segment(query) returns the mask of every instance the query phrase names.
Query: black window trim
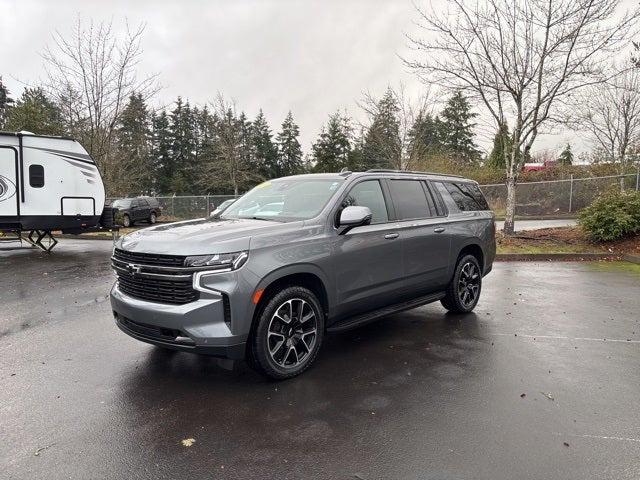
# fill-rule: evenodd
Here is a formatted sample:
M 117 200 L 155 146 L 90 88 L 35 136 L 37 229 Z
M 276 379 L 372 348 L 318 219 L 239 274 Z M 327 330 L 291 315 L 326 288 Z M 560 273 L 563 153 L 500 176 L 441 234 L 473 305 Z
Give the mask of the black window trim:
M 393 204 L 394 213 L 394 221 L 397 222 L 413 221 L 420 220 L 426 220 L 436 218 L 431 212 L 431 208 L 429 204 L 426 191 L 424 189 L 424 179 L 416 177 L 403 178 L 395 177 L 387 177 L 383 179 L 385 183 L 396 180 L 401 181 L 416 181 L 420 183 L 423 189 L 423 193 L 425 194 L 425 200 L 427 207 L 428 211 L 430 215 L 425 217 L 418 217 L 414 218 L 400 219 L 397 213 L 395 208 L 395 204 Z M 393 203 L 393 202 L 389 186 L 386 185 L 389 193 L 389 197 Z
M 425 182 L 428 189 L 431 195 L 434 200 L 435 205 L 438 212 L 438 217 L 448 217 L 449 213 L 447 206 L 442 198 L 440 193 L 437 189 L 433 184 L 437 180 L 426 180 Z
M 336 209 L 333 218 L 333 224 L 334 228 L 338 228 L 338 224 L 339 216 L 344 207 L 343 208 L 343 203 L 350 193 L 352 189 L 356 187 L 359 184 L 368 181 L 377 181 L 381 188 L 387 212 L 387 221 L 385 222 L 371 223 L 371 225 L 385 225 L 395 221 L 395 211 L 390 197 L 390 193 L 387 188 L 384 177 L 362 177 L 351 184 L 347 186 L 347 188 L 337 203 Z

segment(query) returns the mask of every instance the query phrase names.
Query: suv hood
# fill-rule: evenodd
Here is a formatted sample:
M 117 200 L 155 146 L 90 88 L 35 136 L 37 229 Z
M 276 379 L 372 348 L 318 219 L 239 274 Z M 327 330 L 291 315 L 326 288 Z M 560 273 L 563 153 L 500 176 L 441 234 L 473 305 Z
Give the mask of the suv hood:
M 135 252 L 175 255 L 200 255 L 220 253 L 229 253 L 249 249 L 251 236 L 268 234 L 274 232 L 299 229 L 302 222 L 283 223 L 274 221 L 246 219 L 200 219 L 196 220 L 159 225 L 134 232 L 123 237 L 116 242 L 116 247 Z

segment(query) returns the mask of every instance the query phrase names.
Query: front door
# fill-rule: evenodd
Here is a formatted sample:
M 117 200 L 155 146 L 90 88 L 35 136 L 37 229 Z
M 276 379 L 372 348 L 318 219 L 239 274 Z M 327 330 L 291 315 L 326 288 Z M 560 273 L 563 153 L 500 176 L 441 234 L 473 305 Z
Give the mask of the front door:
M 17 154 L 16 150 L 10 147 L 0 147 L 0 217 L 16 217 L 18 213 L 17 166 Z
M 336 285 L 336 297 L 339 310 L 335 313 L 339 316 L 371 310 L 396 302 L 403 287 L 402 252 L 400 238 L 396 222 L 390 222 L 390 217 L 380 180 L 365 180 L 353 186 L 342 202 L 343 206 L 355 205 L 368 207 L 373 215 L 371 224 L 354 228 L 343 235 L 337 235 L 332 262 L 334 266 Z

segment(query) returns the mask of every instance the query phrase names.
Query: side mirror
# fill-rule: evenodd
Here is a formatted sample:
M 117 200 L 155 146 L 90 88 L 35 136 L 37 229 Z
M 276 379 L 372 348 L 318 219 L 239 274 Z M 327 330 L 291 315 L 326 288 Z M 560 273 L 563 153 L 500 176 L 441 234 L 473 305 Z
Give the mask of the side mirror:
M 368 207 L 360 206 L 349 206 L 344 208 L 340 214 L 339 223 L 339 227 L 347 227 L 340 233 L 343 234 L 352 228 L 358 226 L 367 225 L 371 222 L 372 214 Z

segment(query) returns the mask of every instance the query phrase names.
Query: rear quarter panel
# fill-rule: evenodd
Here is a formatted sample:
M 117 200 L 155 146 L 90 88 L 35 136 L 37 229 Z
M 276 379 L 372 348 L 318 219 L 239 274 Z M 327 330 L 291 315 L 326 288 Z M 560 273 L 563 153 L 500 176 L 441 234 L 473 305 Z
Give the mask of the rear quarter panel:
M 496 245 L 495 240 L 495 233 L 494 214 L 490 211 L 476 211 L 472 212 L 463 212 L 451 214 L 449 217 L 448 229 L 451 233 L 452 242 L 451 247 L 450 276 L 454 274 L 453 273 L 457 259 L 462 249 L 469 245 L 478 244 L 482 249 L 484 256 L 483 272 L 489 271 L 495 258 Z

